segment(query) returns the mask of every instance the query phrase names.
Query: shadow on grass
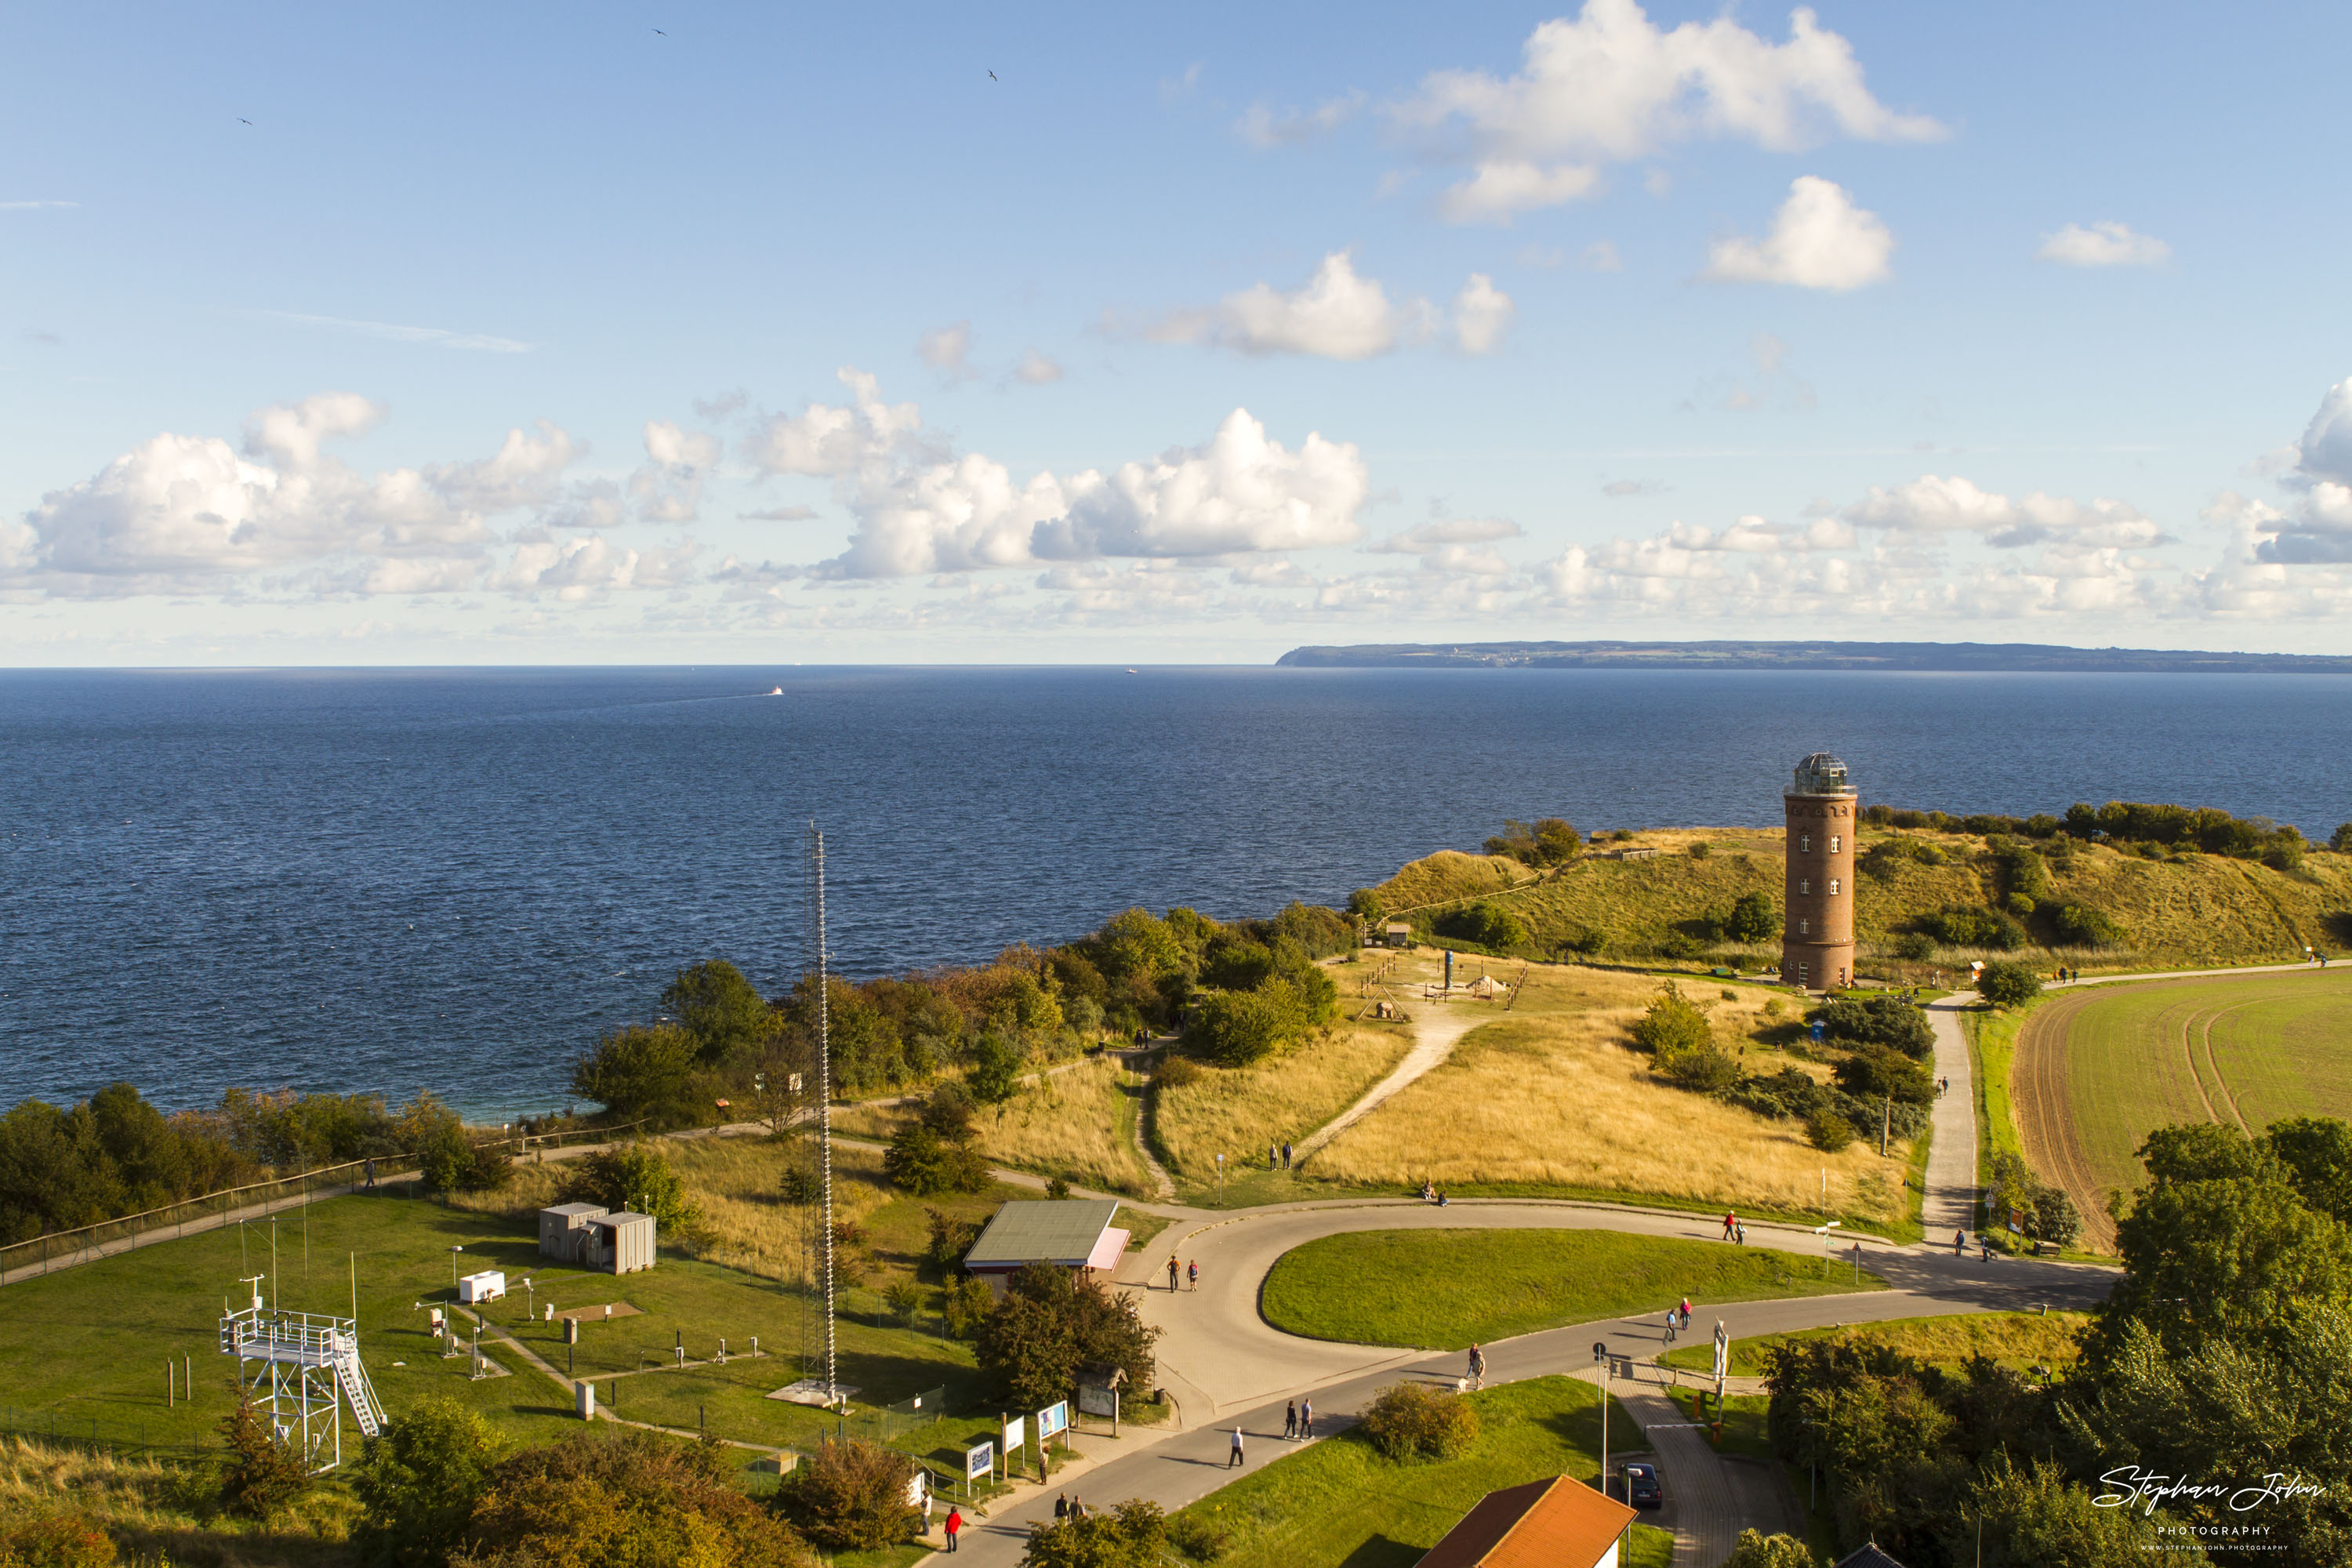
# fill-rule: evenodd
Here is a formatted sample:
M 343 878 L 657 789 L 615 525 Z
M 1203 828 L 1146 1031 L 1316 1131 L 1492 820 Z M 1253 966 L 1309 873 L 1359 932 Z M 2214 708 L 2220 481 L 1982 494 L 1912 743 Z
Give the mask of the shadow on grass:
M 1410 1568 L 1425 1555 L 1427 1548 L 1400 1542 L 1384 1535 L 1376 1534 L 1366 1541 L 1341 1561 L 1341 1568 Z

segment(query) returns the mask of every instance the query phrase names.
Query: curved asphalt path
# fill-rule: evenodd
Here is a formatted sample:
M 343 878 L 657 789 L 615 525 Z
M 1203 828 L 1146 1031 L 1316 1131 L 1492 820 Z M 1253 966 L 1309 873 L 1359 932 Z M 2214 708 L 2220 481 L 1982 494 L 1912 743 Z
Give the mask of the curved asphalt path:
M 1373 1229 L 1585 1228 L 1721 1243 L 1721 1224 L 1711 1216 L 1627 1205 L 1535 1200 L 1460 1200 L 1445 1208 L 1404 1198 L 1281 1205 L 1223 1214 L 1169 1205 L 1135 1205 L 1176 1222 L 1121 1266 L 1116 1281 L 1160 1331 L 1160 1378 L 1179 1406 L 1171 1428 L 1129 1428 L 1120 1440 L 1080 1438 L 1091 1466 L 1053 1484 L 1101 1508 L 1137 1497 L 1175 1510 L 1226 1485 L 1233 1429 L 1244 1433 L 1248 1471 L 1292 1449 L 1280 1435 L 1287 1401 L 1312 1397 L 1320 1436 L 1344 1428 L 1379 1390 L 1405 1378 L 1451 1382 L 1465 1370 L 1463 1354 L 1306 1340 L 1276 1330 L 1259 1315 L 1259 1290 L 1276 1259 L 1300 1245 L 1326 1236 Z M 1976 1173 L 1972 1083 L 1954 998 L 1930 1016 L 1937 1031 L 1937 1070 L 1952 1087 L 1937 1107 L 1925 1212 L 1929 1242 L 1906 1247 L 1865 1236 L 1837 1238 L 1836 1256 L 1853 1257 L 1892 1288 L 1871 1292 L 1748 1303 L 1694 1303 L 1737 1339 L 1813 1327 L 1947 1313 L 2087 1308 L 2105 1297 L 2116 1275 L 2107 1268 L 2043 1260 L 1958 1257 L 1933 1240 L 1942 1215 L 1973 1212 Z M 1535 1332 L 1486 1346 L 1491 1383 L 1556 1374 L 1593 1377 L 1593 1343 L 1635 1360 L 1643 1386 L 1623 1389 L 1622 1403 L 1649 1431 L 1612 1437 L 1612 1453 L 1654 1449 L 1666 1472 L 1677 1563 L 1713 1568 L 1750 1518 L 1728 1468 L 1659 1391 L 1665 1374 L 1650 1363 L 1664 1348 L 1662 1300 L 1646 1318 L 1597 1321 Z M 1051 1518 L 1052 1498 L 1042 1489 L 970 1522 L 962 1549 L 980 1554 L 971 1568 L 1017 1563 L 1032 1522 Z M 1824 1243 L 1811 1227 L 1749 1221 L 1749 1243 L 1812 1256 Z M 1431 1019 L 1446 1037 L 1414 1049 L 1428 1071 L 1477 1020 L 1446 1013 Z M 1166 1288 L 1170 1255 L 1201 1268 L 1198 1289 Z M 1350 1110 L 1368 1110 L 1394 1088 L 1384 1082 Z

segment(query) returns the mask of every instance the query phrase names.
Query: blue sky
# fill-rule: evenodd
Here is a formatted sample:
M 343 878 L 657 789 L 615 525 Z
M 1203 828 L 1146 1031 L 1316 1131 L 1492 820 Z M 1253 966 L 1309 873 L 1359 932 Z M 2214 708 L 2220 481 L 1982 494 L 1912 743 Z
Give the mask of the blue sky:
M 839 9 L 645 6 L 65 8 L 16 17 L 0 107 L 0 658 L 17 663 L 1261 660 L 1297 643 L 1511 637 L 1909 637 L 2336 651 L 2352 595 L 2352 366 L 2337 66 L 2352 50 L 2345 8 L 1658 6 L 1583 7 Z

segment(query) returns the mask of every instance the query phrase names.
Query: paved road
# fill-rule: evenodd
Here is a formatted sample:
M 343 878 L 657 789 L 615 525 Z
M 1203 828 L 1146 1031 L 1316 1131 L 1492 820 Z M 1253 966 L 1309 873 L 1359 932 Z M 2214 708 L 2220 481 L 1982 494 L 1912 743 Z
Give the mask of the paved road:
M 1378 1390 L 1407 1377 L 1450 1382 L 1465 1370 L 1461 1354 L 1322 1343 L 1279 1335 L 1255 1316 L 1255 1280 L 1236 1267 L 1296 1237 L 1404 1224 L 1633 1226 L 1681 1226 L 1651 1233 L 1704 1235 L 1704 1222 L 1582 1205 L 1468 1201 L 1440 1212 L 1423 1205 L 1317 1205 L 1248 1215 L 1197 1228 L 1192 1235 L 1207 1282 L 1198 1294 L 1157 1289 L 1142 1292 L 1147 1315 L 1174 1331 L 1161 1344 L 1163 1380 L 1205 1402 L 1204 1383 L 1230 1394 L 1222 1405 L 1182 1406 L 1181 1429 L 1148 1435 L 1133 1427 L 1118 1445 L 1089 1444 L 1097 1454 L 1117 1453 L 1055 1484 L 1100 1506 L 1142 1497 L 1173 1510 L 1226 1485 L 1230 1431 L 1238 1424 L 1247 1437 L 1249 1472 L 1290 1451 L 1280 1436 L 1285 1404 L 1295 1394 L 1312 1394 L 1320 1434 L 1342 1429 Z M 2105 1296 L 2113 1274 L 2087 1267 L 2009 1258 L 1985 1263 L 1865 1243 L 1867 1265 L 1905 1288 L 1861 1294 L 1707 1307 L 1705 1324 L 1721 1318 L 1733 1339 L 1842 1323 L 1958 1312 L 2082 1308 Z M 1642 1319 L 1597 1321 L 1529 1334 L 1486 1347 L 1490 1383 L 1559 1373 L 1591 1375 L 1596 1341 L 1620 1354 L 1646 1360 L 1666 1347 L 1658 1313 Z M 1017 1563 L 1031 1521 L 1050 1517 L 1052 1495 L 1044 1491 L 975 1523 L 964 1549 L 981 1553 L 971 1568 Z M 1675 1511 L 1697 1551 L 1747 1517 L 1744 1505 L 1724 1519 L 1703 1501 L 1725 1482 L 1699 1481 Z M 1750 1244 L 1817 1245 L 1809 1232 L 1751 1225 Z M 1230 1358 L 1245 1369 L 1229 1377 L 1219 1363 Z M 1644 1366 L 1640 1374 L 1653 1384 L 1666 1374 Z
M 1929 1246 L 1948 1243 L 1951 1233 L 1975 1226 L 1979 1181 L 1975 1095 L 1969 1054 L 1958 1013 L 1979 1003 L 1975 991 L 1964 991 L 1931 1004 L 1926 1009 L 1934 1036 L 1934 1072 L 1949 1082 L 1948 1089 L 1934 1103 L 1922 1225 Z

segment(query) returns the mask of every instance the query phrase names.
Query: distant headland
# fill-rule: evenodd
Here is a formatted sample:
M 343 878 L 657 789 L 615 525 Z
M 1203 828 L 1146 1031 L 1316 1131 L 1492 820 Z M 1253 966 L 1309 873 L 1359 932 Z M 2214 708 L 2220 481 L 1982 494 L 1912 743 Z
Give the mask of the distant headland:
M 1873 669 L 1913 671 L 2120 673 L 2249 673 L 2352 674 L 2352 657 L 2126 648 L 2081 648 L 2056 645 L 1842 641 L 1725 641 L 1695 642 L 1560 641 L 1428 644 L 1380 644 L 1300 647 L 1280 657 L 1277 666 L 1296 668 L 1502 668 L 1694 669 Z

